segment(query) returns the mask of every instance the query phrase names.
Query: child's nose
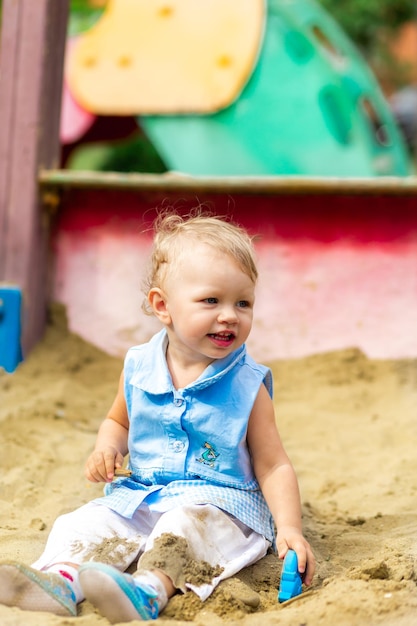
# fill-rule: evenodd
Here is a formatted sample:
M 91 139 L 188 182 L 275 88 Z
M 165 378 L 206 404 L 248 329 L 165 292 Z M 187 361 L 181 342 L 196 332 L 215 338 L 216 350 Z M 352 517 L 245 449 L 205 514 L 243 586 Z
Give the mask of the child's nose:
M 231 307 L 223 307 L 218 316 L 219 321 L 225 323 L 236 323 L 237 319 L 237 314 L 233 306 L 229 306 Z

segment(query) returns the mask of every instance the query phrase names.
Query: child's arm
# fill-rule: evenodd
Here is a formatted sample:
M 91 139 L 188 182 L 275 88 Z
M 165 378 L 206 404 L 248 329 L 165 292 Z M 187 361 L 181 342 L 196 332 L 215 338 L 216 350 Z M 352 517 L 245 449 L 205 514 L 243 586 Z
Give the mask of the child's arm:
M 262 385 L 250 416 L 248 428 L 248 442 L 255 474 L 261 489 L 270 509 L 277 527 L 277 547 L 279 557 L 283 559 L 289 548 L 294 549 L 297 554 L 300 574 L 305 572 L 304 579 L 305 584 L 311 584 L 315 567 L 315 560 L 310 546 L 302 534 L 301 507 L 298 483 L 293 467 L 285 451 L 276 426 L 273 405 L 272 401 L 264 385 Z
M 122 372 L 119 382 L 118 392 L 110 410 L 99 428 L 98 434 L 94 450 L 87 460 L 85 468 L 85 474 L 87 479 L 93 482 L 111 482 L 114 477 L 114 470 L 122 466 L 124 458 L 128 451 L 127 443 L 128 439 L 129 422 L 124 393 L 124 377 Z

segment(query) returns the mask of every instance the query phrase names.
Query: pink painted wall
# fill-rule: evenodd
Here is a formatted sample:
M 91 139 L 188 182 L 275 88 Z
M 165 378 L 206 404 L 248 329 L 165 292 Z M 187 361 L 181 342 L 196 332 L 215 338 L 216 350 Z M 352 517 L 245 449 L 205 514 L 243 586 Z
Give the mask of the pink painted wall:
M 382 358 L 417 357 L 417 200 L 411 197 L 309 196 L 234 196 L 220 195 L 198 198 L 220 214 L 228 214 L 260 237 L 256 244 L 260 271 L 254 326 L 248 345 L 253 356 L 260 360 L 295 357 L 356 346 L 371 357 Z M 65 304 L 71 330 L 112 354 L 122 356 L 130 345 L 146 341 L 159 327 L 154 319 L 141 313 L 141 280 L 144 275 L 151 239 L 148 229 L 156 212 L 152 209 L 167 200 L 157 194 L 80 191 L 73 190 L 65 196 L 53 235 L 54 263 L 52 277 L 52 298 Z M 177 207 L 189 208 L 197 203 L 195 198 L 169 196 Z

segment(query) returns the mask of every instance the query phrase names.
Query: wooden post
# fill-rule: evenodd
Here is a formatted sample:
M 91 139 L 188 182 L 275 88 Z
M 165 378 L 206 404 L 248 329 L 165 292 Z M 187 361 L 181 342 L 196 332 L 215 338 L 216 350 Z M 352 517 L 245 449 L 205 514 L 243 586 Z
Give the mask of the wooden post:
M 59 164 L 59 127 L 62 87 L 63 68 L 69 0 L 3 0 L 0 60 L 0 282 L 12 283 L 21 288 L 24 302 L 23 311 L 22 346 L 25 355 L 41 337 L 45 326 L 48 297 L 48 264 L 49 218 L 47 212 L 42 209 L 38 180 L 39 169 L 55 167 Z

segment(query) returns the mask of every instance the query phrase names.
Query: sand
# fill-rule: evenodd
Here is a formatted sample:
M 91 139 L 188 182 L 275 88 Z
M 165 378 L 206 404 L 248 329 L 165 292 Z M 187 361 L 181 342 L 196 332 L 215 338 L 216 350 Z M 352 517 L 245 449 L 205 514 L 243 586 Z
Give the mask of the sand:
M 417 624 L 417 360 L 385 361 L 370 360 L 355 347 L 338 352 L 316 355 L 297 360 L 274 362 L 276 415 L 279 428 L 298 475 L 302 494 L 304 526 L 317 558 L 317 572 L 312 589 L 287 605 L 279 605 L 276 598 L 282 564 L 273 553 L 221 586 L 204 604 L 191 592 L 175 596 L 157 622 L 179 625 L 299 626 L 372 625 L 406 626 Z M 55 305 L 45 337 L 13 375 L 0 374 L 0 431 L 1 453 L 0 512 L 0 558 L 32 562 L 40 555 L 54 518 L 102 494 L 102 485 L 88 484 L 83 475 L 83 464 L 94 443 L 96 431 L 114 396 L 122 363 L 111 357 L 67 331 L 64 311 Z M 64 618 L 45 613 L 22 612 L 18 609 L 0 606 L 1 626 L 35 626 L 104 625 L 109 623 L 84 601 L 76 618 Z

